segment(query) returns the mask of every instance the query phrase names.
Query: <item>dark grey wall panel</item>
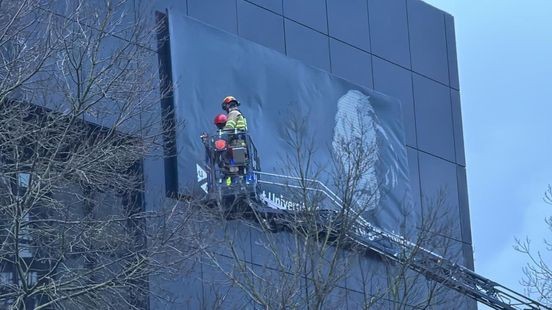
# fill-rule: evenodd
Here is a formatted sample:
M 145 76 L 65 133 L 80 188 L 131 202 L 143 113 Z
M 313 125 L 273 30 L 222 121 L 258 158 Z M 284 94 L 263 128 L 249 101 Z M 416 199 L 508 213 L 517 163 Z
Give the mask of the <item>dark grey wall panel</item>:
M 191 16 L 216 27 L 229 32 L 236 33 L 237 31 L 237 17 L 235 0 L 188 0 L 188 14 Z
M 328 33 L 326 10 L 326 0 L 283 0 L 284 14 L 287 17 L 323 33 Z
M 305 281 L 304 275 L 300 274 L 293 274 L 286 272 L 282 272 L 263 266 L 253 264 L 252 271 L 258 276 L 253 283 L 255 291 L 259 293 L 265 300 L 268 306 L 262 307 L 257 305 L 256 309 L 297 309 L 302 307 L 304 308 L 306 304 Z
M 466 171 L 465 167 L 457 166 L 457 177 L 459 197 L 460 211 L 460 220 L 462 232 L 462 239 L 464 242 L 464 260 L 465 266 L 473 270 L 474 266 L 473 253 L 472 239 L 470 219 L 470 213 L 468 197 L 468 192 Z
M 242 0 L 238 0 L 238 31 L 240 36 L 276 50 L 285 54 L 284 30 L 283 17 L 274 13 Z
M 421 205 L 421 197 L 420 180 L 418 160 L 418 150 L 408 147 L 407 150 L 408 159 L 409 167 L 409 174 L 410 186 L 412 193 L 414 208 L 416 208 L 415 213 L 419 215 L 419 209 Z
M 327 71 L 330 71 L 330 58 L 328 37 L 309 28 L 303 26 L 290 20 L 286 19 L 285 22 L 286 46 L 287 55 L 300 60 L 307 64 L 320 68 Z
M 177 12 L 178 14 L 187 15 L 188 13 L 188 3 L 187 5 L 188 0 L 179 1 L 169 0 L 159 0 L 155 1 L 147 1 L 148 3 L 152 2 L 151 5 L 151 9 L 155 11 L 166 12 L 164 11 L 169 10 L 172 12 Z M 140 0 L 143 1 L 145 0 Z
M 422 215 L 423 215 L 421 199 L 420 174 L 418 161 L 418 151 L 412 147 L 407 147 L 408 162 L 409 166 L 410 198 L 401 204 L 400 204 L 399 209 L 401 213 L 400 228 L 397 232 L 407 239 L 416 242 L 420 233 L 419 229 L 422 225 Z
M 240 259 L 246 261 L 251 261 L 252 258 L 251 253 L 251 234 L 249 224 L 248 222 L 240 221 L 225 221 L 221 223 L 218 219 L 211 221 L 205 221 L 202 226 L 210 227 L 206 244 L 214 245 L 217 248 L 211 249 L 221 255 L 229 257 L 235 255 Z
M 347 294 L 347 309 L 353 310 L 360 309 L 366 309 L 366 305 L 369 305 L 371 300 L 372 296 L 361 293 L 354 291 L 348 291 Z
M 331 69 L 332 73 L 356 84 L 373 89 L 372 74 L 372 57 L 370 54 L 352 46 L 331 38 L 330 41 L 331 63 Z
M 370 41 L 367 0 L 349 0 L 345 1 L 341 0 L 327 0 L 328 11 L 329 34 L 333 37 L 358 47 L 366 51 L 370 51 Z
M 201 309 L 204 304 L 203 295 L 204 297 L 203 276 L 202 267 L 199 257 L 188 260 L 179 266 L 178 270 L 170 274 L 162 274 L 150 276 L 150 288 L 152 296 L 150 299 L 150 309 L 160 310 L 181 309 Z
M 146 210 L 155 210 L 162 206 L 165 198 L 165 183 L 164 166 L 164 162 L 162 158 L 162 154 L 157 154 L 158 157 L 153 156 L 144 158 L 144 187 L 147 193 L 145 196 Z
M 410 71 L 376 57 L 373 57 L 372 61 L 373 63 L 374 89 L 399 99 L 401 103 L 402 112 L 406 134 L 406 141 L 407 145 L 415 147 L 417 146 L 416 130 L 416 121 L 412 87 L 412 74 Z
M 405 67 L 410 68 L 410 60 L 409 39 L 407 17 L 406 2 L 403 0 L 369 0 L 368 4 L 369 8 L 370 33 L 371 37 L 371 47 L 374 54 Z
M 439 218 L 446 227 L 452 229 L 448 233 L 456 239 L 461 241 L 461 233 L 460 224 L 458 220 L 460 218 L 459 209 L 459 200 L 456 165 L 426 153 L 419 152 L 420 185 L 422 196 L 422 203 L 424 210 L 424 214 L 427 218 L 428 213 L 436 212 Z M 459 241 L 451 240 L 452 245 L 460 245 Z M 459 253 L 455 253 L 454 257 L 457 258 Z M 433 231 L 438 230 L 434 226 Z
M 457 179 L 456 174 L 456 165 L 426 153 L 419 152 L 420 186 L 424 201 L 436 197 L 440 190 L 445 190 L 447 204 L 452 207 L 451 210 L 458 209 Z M 460 217 L 456 216 L 457 220 Z
M 450 97 L 450 89 L 436 82 L 414 73 L 413 79 L 417 133 L 417 142 L 420 149 L 453 162 L 455 161 L 455 153 L 453 133 L 452 117 Z
M 444 16 L 443 12 L 438 10 L 422 1 L 416 0 L 407 0 L 410 36 L 410 45 L 412 60 L 412 69 L 417 72 L 447 85 L 449 84 L 449 79 L 447 53 Z
M 466 166 L 465 157 L 464 145 L 463 132 L 462 117 L 461 108 L 460 95 L 458 91 L 451 89 L 451 100 L 453 120 L 454 137 L 455 143 L 456 161 L 459 165 Z
M 282 14 L 282 0 L 246 0 L 248 1 L 256 4 L 275 12 L 275 13 Z
M 388 287 L 387 276 L 385 270 L 386 265 L 385 264 L 378 255 L 374 254 L 371 256 L 366 256 L 355 253 L 349 253 L 347 257 L 347 265 L 348 271 L 346 275 L 346 286 L 349 290 L 360 293 L 369 299 L 378 290 L 384 290 Z
M 340 287 L 336 287 L 331 290 L 326 292 L 318 292 L 315 290 L 320 289 L 320 283 L 316 283 L 312 281 L 308 281 L 308 292 L 306 296 L 306 303 L 303 305 L 304 309 L 342 309 L 346 307 L 347 303 L 347 290 Z M 317 293 L 325 298 L 316 297 Z M 318 284 L 318 287 L 315 286 Z
M 445 13 L 445 17 L 446 33 L 447 40 L 448 62 L 449 66 L 450 86 L 458 91 L 459 88 L 459 77 L 457 59 L 457 53 L 456 44 L 455 31 L 454 18 L 450 15 Z
M 275 234 L 267 233 L 261 229 L 252 228 L 250 232 L 251 236 L 251 246 L 253 255 L 252 259 L 252 263 L 262 265 L 276 270 L 285 271 L 279 269 L 283 266 L 290 266 L 290 268 L 298 268 L 302 266 L 297 266 L 297 257 L 301 256 L 302 253 L 297 253 L 296 249 L 302 248 L 298 245 L 302 244 L 303 240 L 301 236 L 288 232 L 282 232 Z
M 238 286 L 235 282 L 229 279 L 222 271 L 231 273 L 241 282 L 246 283 L 250 281 L 250 274 L 246 273 L 243 277 L 239 272 L 234 272 L 237 263 L 231 258 L 220 256 L 215 256 L 216 263 L 211 259 L 203 256 L 202 266 L 203 280 L 203 304 L 201 309 L 251 309 L 253 305 L 252 301 L 247 294 L 244 294 L 244 290 Z M 180 288 L 185 291 L 185 286 Z

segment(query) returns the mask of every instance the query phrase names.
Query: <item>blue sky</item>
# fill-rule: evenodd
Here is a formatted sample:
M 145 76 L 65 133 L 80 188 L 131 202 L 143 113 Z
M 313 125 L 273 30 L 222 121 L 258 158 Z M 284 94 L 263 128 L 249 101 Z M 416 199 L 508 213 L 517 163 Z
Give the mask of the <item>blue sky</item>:
M 543 249 L 542 239 L 545 235 L 552 237 L 544 222 L 544 217 L 552 215 L 552 207 L 544 203 L 543 196 L 548 184 L 552 182 L 552 18 L 552 0 L 425 0 L 424 1 L 453 15 L 455 19 L 457 45 L 469 195 L 476 272 L 518 291 L 523 290 L 519 282 L 522 276 L 521 269 L 527 259 L 513 249 L 515 237 L 522 238 L 528 237 Z

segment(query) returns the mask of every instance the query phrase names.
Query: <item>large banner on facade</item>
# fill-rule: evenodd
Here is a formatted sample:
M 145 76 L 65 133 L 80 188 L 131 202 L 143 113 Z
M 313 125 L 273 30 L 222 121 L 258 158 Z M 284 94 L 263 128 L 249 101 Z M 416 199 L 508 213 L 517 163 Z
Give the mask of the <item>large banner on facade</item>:
M 173 14 L 169 16 L 169 22 L 176 119 L 183 124 L 177 132 L 179 190 L 183 193 L 201 193 L 205 188 L 205 178 L 201 170 L 205 162 L 205 149 L 199 137 L 204 132 L 216 132 L 212 119 L 221 112 L 222 99 L 230 95 L 236 97 L 241 103 L 240 109 L 247 119 L 249 133 L 257 148 L 262 172 L 318 180 L 343 201 L 352 203 L 367 216 L 383 227 L 395 229 L 404 208 L 409 205 L 408 191 L 408 170 L 400 103 L 391 97 L 358 86 L 270 49 L 231 34 L 210 27 L 192 19 Z M 265 184 L 263 197 L 279 208 L 296 208 L 302 204 L 288 191 Z M 265 175 L 263 180 L 272 180 Z

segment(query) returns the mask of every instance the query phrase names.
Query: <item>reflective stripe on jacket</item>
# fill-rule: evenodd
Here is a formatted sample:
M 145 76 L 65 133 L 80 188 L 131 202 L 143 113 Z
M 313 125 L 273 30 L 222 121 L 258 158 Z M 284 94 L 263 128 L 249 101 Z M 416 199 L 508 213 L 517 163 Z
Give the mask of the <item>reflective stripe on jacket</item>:
M 247 129 L 247 125 L 246 118 L 242 115 L 240 115 L 236 123 L 236 128 L 239 129 L 245 130 Z
M 247 128 L 247 122 L 245 117 L 237 110 L 233 110 L 228 113 L 227 121 L 226 124 L 224 128 L 227 129 L 235 129 L 246 130 Z

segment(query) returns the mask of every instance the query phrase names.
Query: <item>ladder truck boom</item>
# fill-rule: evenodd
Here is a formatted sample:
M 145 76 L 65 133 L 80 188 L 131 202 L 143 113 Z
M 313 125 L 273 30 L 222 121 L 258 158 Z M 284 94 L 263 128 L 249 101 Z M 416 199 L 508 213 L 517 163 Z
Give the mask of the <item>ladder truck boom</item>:
M 552 309 L 535 300 L 525 296 L 482 276 L 463 266 L 453 262 L 400 236 L 377 227 L 356 214 L 355 223 L 346 233 L 349 243 L 354 244 L 355 248 L 360 249 L 365 252 L 374 252 L 397 263 L 402 264 L 434 281 L 495 309 Z M 288 181 L 293 180 L 301 182 L 304 189 L 322 193 L 339 209 L 343 208 L 341 199 L 320 181 L 308 179 L 255 171 L 259 175 L 286 180 L 280 182 L 262 180 L 266 184 L 289 187 L 295 187 Z M 291 215 L 287 223 L 293 225 L 292 220 L 297 218 L 290 213 L 286 213 Z M 270 216 L 270 212 L 263 211 L 263 216 Z M 277 216 L 281 219 L 282 213 L 278 212 Z M 400 253 L 409 253 L 408 257 Z
M 361 246 L 400 264 L 405 264 L 409 268 L 424 275 L 428 278 L 486 305 L 495 309 L 551 309 L 551 308 L 482 276 L 431 251 L 414 244 L 398 235 L 384 231 L 371 225 L 367 225 L 365 234 L 356 234 L 350 235 L 351 240 Z M 407 258 L 399 253 L 410 252 L 411 256 Z M 394 246 L 382 246 L 382 240 Z M 380 236 L 379 240 L 372 236 Z M 370 238 L 365 237 L 370 234 Z
M 262 193 L 261 185 L 281 187 L 284 191 L 294 189 L 325 195 L 333 207 L 309 212 L 315 212 L 320 231 L 324 231 L 329 227 L 338 228 L 340 234 L 351 247 L 365 253 L 376 253 L 396 263 L 401 264 L 414 271 L 419 273 L 432 280 L 495 309 L 552 309 L 532 299 L 507 288 L 408 240 L 402 236 L 384 230 L 374 225 L 353 210 L 347 213 L 351 217 L 353 225 L 344 228 L 333 222 L 343 220 L 344 203 L 328 186 L 317 180 L 264 172 L 260 171 L 260 163 L 255 146 L 246 131 L 225 131 L 221 129 L 211 137 L 205 134 L 201 136 L 206 152 L 207 193 L 205 205 L 215 205 L 228 214 L 235 211 L 236 205 L 240 205 L 250 211 L 239 210 L 239 214 L 254 214 L 250 218 L 265 226 L 288 226 L 292 228 L 300 224 L 301 218 L 308 210 L 281 208 L 270 203 Z

